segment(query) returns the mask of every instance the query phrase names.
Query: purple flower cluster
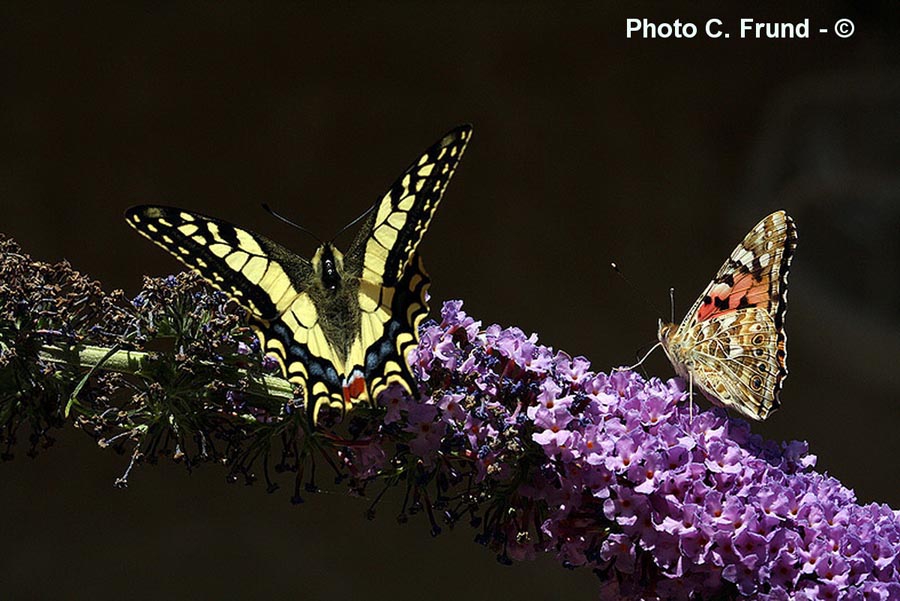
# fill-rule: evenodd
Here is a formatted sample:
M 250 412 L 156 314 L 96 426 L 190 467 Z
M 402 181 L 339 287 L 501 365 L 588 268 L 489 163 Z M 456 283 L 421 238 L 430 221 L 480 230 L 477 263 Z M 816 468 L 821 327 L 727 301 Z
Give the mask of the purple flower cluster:
M 592 566 L 604 581 L 604 591 L 617 598 L 673 598 L 750 597 L 766 599 L 900 599 L 900 514 L 883 505 L 858 506 L 853 493 L 834 479 L 811 470 L 816 461 L 801 442 L 776 444 L 751 433 L 748 424 L 717 409 L 690 415 L 682 380 L 644 379 L 634 372 L 594 373 L 586 359 L 552 351 L 516 328 L 484 327 L 462 311 L 460 300 L 444 304 L 441 324 L 427 324 L 409 361 L 429 396 L 414 401 L 399 393 L 383 395 L 387 425 L 406 432 L 410 450 L 427 466 L 453 455 L 473 462 L 478 482 L 494 483 L 508 504 L 489 536 L 509 559 L 523 559 L 551 550 L 568 566 Z M 377 436 L 366 449 L 358 449 L 349 465 L 358 477 L 374 474 L 386 461 Z

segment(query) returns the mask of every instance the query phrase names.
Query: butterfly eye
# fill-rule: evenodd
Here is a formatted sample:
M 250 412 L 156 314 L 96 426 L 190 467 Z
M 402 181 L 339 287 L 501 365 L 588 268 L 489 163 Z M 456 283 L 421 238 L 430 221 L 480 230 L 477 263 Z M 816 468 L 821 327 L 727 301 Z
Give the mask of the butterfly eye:
M 756 356 L 762 356 L 764 353 L 763 349 L 755 349 L 754 353 L 755 353 Z
M 764 373 L 767 372 L 767 366 L 765 363 L 761 363 L 758 365 L 758 369 L 762 372 Z
M 751 385 L 754 389 L 758 389 L 761 388 L 762 384 L 762 379 L 758 376 L 754 376 L 751 380 Z
M 762 334 L 758 334 L 753 337 L 752 342 L 753 346 L 761 346 L 764 344 L 765 338 Z

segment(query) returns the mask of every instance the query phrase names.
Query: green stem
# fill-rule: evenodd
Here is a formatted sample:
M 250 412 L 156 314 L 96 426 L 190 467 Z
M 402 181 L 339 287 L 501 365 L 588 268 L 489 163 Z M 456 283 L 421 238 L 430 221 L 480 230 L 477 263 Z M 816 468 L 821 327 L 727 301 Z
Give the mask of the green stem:
M 90 345 L 85 345 L 68 349 L 47 344 L 39 352 L 39 357 L 44 361 L 63 364 L 77 368 L 93 369 L 93 368 L 125 374 L 139 374 L 143 371 L 150 371 L 154 353 L 139 351 L 121 350 L 110 353 L 110 348 Z M 290 382 L 280 377 L 266 375 L 251 380 L 248 392 L 259 395 L 290 400 L 294 398 L 293 387 Z M 236 380 L 243 376 L 250 376 L 243 369 L 232 367 L 233 375 Z

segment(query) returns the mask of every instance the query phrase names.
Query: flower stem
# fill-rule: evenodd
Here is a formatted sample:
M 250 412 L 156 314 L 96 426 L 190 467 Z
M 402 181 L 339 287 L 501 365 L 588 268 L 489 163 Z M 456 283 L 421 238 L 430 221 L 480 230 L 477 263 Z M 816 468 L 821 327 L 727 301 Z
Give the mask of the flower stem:
M 138 375 L 144 372 L 152 372 L 155 352 L 120 350 L 110 353 L 110 348 L 93 345 L 81 345 L 76 347 L 66 348 L 55 345 L 43 345 L 37 353 L 42 361 L 66 365 L 73 368 L 96 369 L 131 375 Z M 293 385 L 281 377 L 264 375 L 251 381 L 247 393 L 287 400 L 294 399 Z M 249 376 L 249 372 L 239 367 L 231 367 L 231 375 L 235 380 Z M 201 362 L 212 366 L 213 362 Z

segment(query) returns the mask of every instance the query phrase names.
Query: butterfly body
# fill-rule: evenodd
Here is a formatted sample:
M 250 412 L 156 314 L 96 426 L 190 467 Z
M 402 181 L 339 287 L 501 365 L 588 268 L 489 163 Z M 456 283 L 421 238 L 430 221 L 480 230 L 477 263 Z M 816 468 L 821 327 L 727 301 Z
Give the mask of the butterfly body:
M 405 356 L 418 340 L 418 325 L 427 313 L 426 292 L 430 282 L 416 250 L 471 135 L 469 125 L 453 129 L 425 152 L 397 180 L 369 214 L 354 242 L 344 254 L 330 242 L 322 244 L 308 261 L 267 238 L 221 220 L 172 207 L 139 205 L 125 213 L 129 224 L 191 268 L 246 309 L 265 353 L 278 360 L 285 378 L 300 385 L 313 423 L 323 405 L 346 411 L 358 403 L 374 403 L 378 395 L 391 384 L 401 384 L 410 394 L 417 389 Z
M 330 347 L 341 362 L 346 362 L 359 327 L 361 310 L 358 301 L 359 275 L 345 269 L 342 253 L 329 242 L 318 248 L 311 262 L 311 272 L 303 287 L 309 296 L 320 320 L 324 336 Z
M 793 220 L 781 210 L 761 220 L 736 248 L 680 324 L 660 322 L 658 338 L 676 373 L 696 386 L 713 404 L 729 407 L 752 419 L 763 420 L 780 405 L 779 393 L 787 373 L 784 323 L 787 295 L 787 276 L 796 245 L 797 235 Z

